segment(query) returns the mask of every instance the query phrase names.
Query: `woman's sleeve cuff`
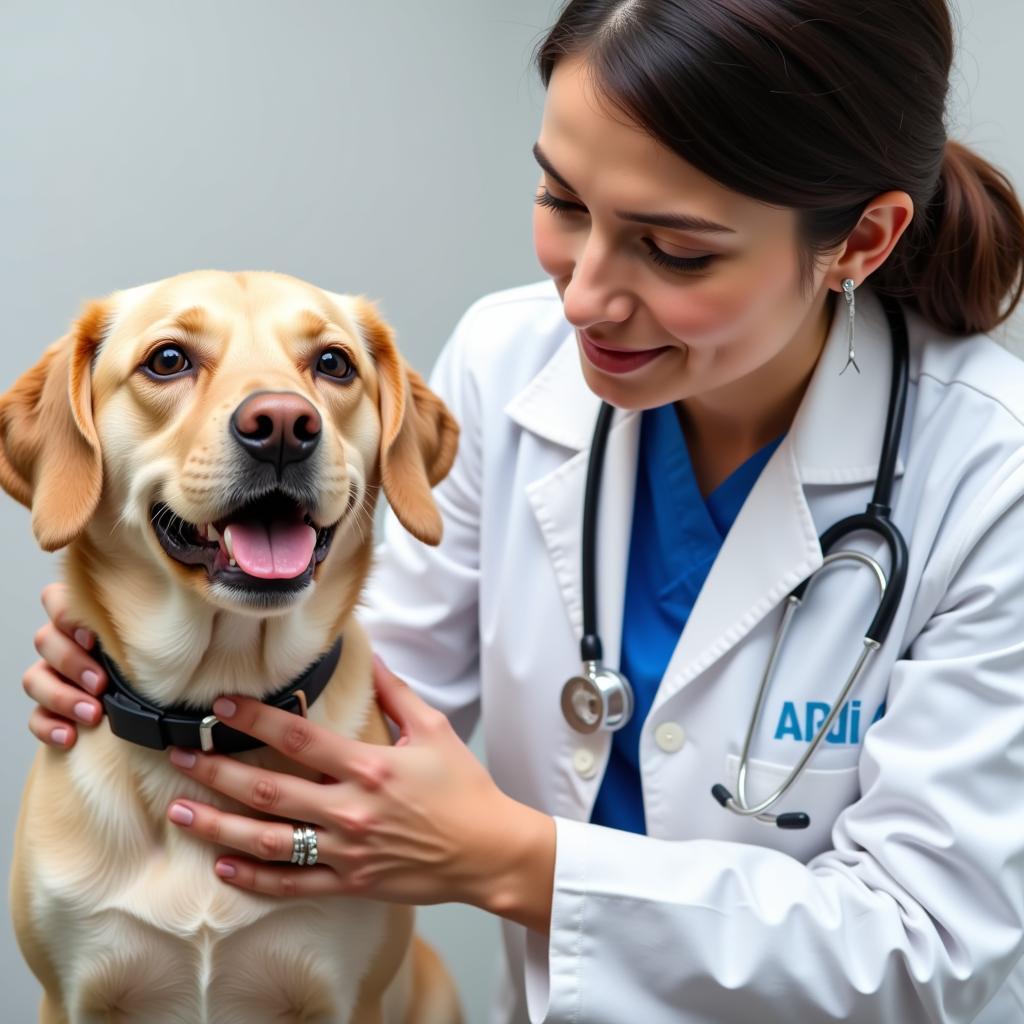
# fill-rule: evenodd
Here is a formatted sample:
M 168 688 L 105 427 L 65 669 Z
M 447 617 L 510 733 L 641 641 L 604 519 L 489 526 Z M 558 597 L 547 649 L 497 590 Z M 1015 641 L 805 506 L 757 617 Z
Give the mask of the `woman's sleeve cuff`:
M 529 929 L 526 938 L 525 979 L 527 1005 L 531 1024 L 539 1024 L 550 1016 L 558 1020 L 574 1018 L 580 1007 L 580 966 L 585 953 L 585 911 L 590 847 L 594 840 L 595 826 L 556 816 L 556 862 L 549 938 Z

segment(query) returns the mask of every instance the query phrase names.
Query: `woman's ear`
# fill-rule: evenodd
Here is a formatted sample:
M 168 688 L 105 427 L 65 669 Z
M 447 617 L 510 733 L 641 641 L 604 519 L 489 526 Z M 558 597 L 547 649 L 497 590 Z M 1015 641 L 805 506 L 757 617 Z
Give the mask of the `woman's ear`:
M 398 352 L 393 340 L 393 333 L 369 302 L 359 300 L 359 317 L 372 350 L 377 368 L 380 399 L 381 438 L 379 455 L 383 488 L 389 503 L 402 525 L 419 540 L 432 545 L 439 543 L 442 533 L 442 522 L 430 489 L 448 474 L 457 452 L 459 428 L 446 406 L 425 384 L 419 374 L 408 366 Z
M 92 415 L 91 364 L 107 324 L 110 309 L 104 301 L 91 302 L 66 336 L 50 346 L 39 362 L 20 377 L 8 392 L 0 397 L 0 487 L 31 510 L 33 531 L 41 547 L 52 552 L 75 540 L 84 529 L 98 504 L 102 485 L 102 458 Z

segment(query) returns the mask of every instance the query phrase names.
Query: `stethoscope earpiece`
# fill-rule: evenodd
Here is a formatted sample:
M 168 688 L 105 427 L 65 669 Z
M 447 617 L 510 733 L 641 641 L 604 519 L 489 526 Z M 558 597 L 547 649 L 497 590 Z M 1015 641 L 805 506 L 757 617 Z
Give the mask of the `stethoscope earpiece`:
M 713 797 L 730 812 L 785 829 L 803 829 L 811 823 L 805 812 L 765 813 L 794 783 L 825 736 L 847 696 L 887 636 L 906 583 L 908 554 L 905 540 L 891 519 L 891 498 L 903 426 L 909 378 L 907 326 L 902 309 L 896 300 L 880 295 L 892 335 L 892 375 L 885 432 L 873 496 L 864 513 L 853 515 L 833 525 L 819 537 L 824 557 L 822 567 L 796 587 L 788 597 L 765 670 L 740 759 L 737 782 L 737 798 L 721 783 L 712 788 Z M 879 606 L 863 640 L 862 651 L 823 724 L 784 781 L 773 793 L 752 808 L 746 798 L 746 777 L 749 751 L 784 636 L 814 577 L 837 562 L 852 560 L 870 567 L 880 587 Z M 598 414 L 588 465 L 583 514 L 582 559 L 583 637 L 581 641 L 582 674 L 567 681 L 561 693 L 561 709 L 568 724 L 578 732 L 616 731 L 626 725 L 633 713 L 634 699 L 629 681 L 620 673 L 603 665 L 596 623 L 596 519 L 603 460 L 614 408 L 603 401 Z M 883 537 L 890 554 L 889 579 L 875 560 L 855 550 L 831 551 L 839 539 L 858 532 L 871 532 Z
M 759 814 L 758 819 L 769 824 L 774 824 L 779 828 L 792 830 L 808 828 L 810 821 L 809 815 L 804 812 L 785 812 L 778 815 Z M 738 806 L 730 791 L 723 784 L 717 784 L 712 787 L 711 794 L 726 809 L 733 810 L 733 806 Z

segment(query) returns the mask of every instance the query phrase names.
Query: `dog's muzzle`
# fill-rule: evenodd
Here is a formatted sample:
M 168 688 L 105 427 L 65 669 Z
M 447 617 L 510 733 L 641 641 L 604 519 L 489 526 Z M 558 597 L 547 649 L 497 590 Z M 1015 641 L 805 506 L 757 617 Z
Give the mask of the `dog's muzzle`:
M 323 425 L 319 413 L 310 401 L 295 392 L 261 391 L 244 398 L 232 415 L 227 429 L 240 450 L 233 468 L 230 507 L 208 523 L 197 524 L 182 520 L 167 503 L 157 502 L 150 510 L 154 530 L 166 554 L 181 564 L 206 567 L 210 581 L 263 596 L 295 594 L 311 582 L 316 565 L 326 557 L 337 523 L 322 528 L 315 523 L 310 512 L 316 507 L 318 467 L 310 457 L 318 450 Z

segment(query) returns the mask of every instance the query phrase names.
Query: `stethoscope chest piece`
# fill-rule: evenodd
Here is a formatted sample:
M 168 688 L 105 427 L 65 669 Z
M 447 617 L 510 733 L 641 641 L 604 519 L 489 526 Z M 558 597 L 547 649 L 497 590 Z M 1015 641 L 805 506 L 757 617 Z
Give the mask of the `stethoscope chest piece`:
M 599 661 L 585 661 L 581 675 L 570 678 L 563 687 L 561 697 L 561 708 L 566 721 L 575 730 L 582 733 L 593 733 L 600 730 L 615 731 L 623 727 L 631 718 L 633 710 L 633 697 L 630 685 L 622 674 L 604 666 Z

